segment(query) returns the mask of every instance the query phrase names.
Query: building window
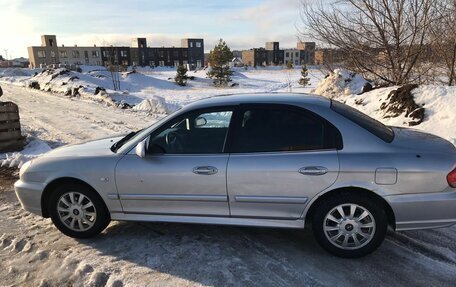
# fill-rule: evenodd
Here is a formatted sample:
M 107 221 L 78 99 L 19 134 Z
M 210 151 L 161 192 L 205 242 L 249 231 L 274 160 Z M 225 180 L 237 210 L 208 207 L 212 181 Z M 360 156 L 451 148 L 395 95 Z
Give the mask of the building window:
M 176 50 L 174 51 L 173 52 L 173 57 L 177 58 L 178 56 L 178 51 Z
M 55 58 L 56 54 L 55 56 L 55 51 L 52 51 L 50 52 L 51 58 Z
M 97 58 L 99 58 L 99 51 L 92 51 L 92 57 Z
M 162 67 L 164 66 L 164 61 L 159 61 L 159 66 Z
M 59 51 L 60 57 L 63 58 L 67 58 L 67 51 Z
M 164 51 L 160 50 L 162 51 L 159 51 L 159 57 L 163 58 L 164 56 Z
M 52 48 L 54 43 L 53 39 L 49 39 L 49 44 Z
M 73 58 L 79 58 L 80 56 L 80 55 L 79 51 L 75 50 L 73 50 L 72 53 Z
M 196 62 L 197 68 L 201 68 L 202 67 L 201 60 L 197 60 Z
M 179 62 L 180 61 L 176 60 L 174 62 L 174 67 L 178 67 L 179 66 Z
M 299 52 L 296 52 L 295 55 L 297 57 L 299 57 Z
M 103 57 L 107 58 L 108 56 L 109 58 L 109 51 L 103 51 Z
M 287 51 L 285 54 L 286 57 L 289 57 L 289 53 Z
M 190 48 L 193 48 L 193 42 L 190 42 Z
M 195 44 L 197 48 L 201 48 L 202 44 L 201 46 L 201 42 L 196 42 Z
M 127 57 L 127 51 L 125 50 L 121 50 L 121 57 Z
M 183 57 L 186 58 L 188 57 L 188 53 L 185 49 L 185 51 L 183 51 Z
M 38 54 L 38 58 L 45 58 L 46 57 L 45 52 L 46 51 L 40 50 L 36 53 Z

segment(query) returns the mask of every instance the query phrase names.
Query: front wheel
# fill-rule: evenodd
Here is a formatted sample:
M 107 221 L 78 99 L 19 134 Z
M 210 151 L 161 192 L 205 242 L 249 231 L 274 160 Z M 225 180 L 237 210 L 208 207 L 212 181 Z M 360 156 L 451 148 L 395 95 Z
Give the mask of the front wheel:
M 109 213 L 106 207 L 102 201 L 94 191 L 86 186 L 81 184 L 65 184 L 56 188 L 51 197 L 49 203 L 49 210 L 51 218 L 55 226 L 63 233 L 68 236 L 75 238 L 89 238 L 98 234 L 106 228 L 110 221 Z
M 340 194 L 326 199 L 318 206 L 314 214 L 312 222 L 312 226 L 314 234 L 319 244 L 325 249 L 336 256 L 348 258 L 355 258 L 364 256 L 376 250 L 383 241 L 386 235 L 387 227 L 387 218 L 385 212 L 376 201 L 362 195 L 348 194 Z

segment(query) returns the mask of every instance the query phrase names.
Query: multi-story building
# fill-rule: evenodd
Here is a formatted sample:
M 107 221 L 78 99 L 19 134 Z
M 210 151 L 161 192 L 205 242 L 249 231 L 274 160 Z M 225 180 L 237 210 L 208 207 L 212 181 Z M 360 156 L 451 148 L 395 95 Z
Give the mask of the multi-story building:
M 257 67 L 255 66 L 266 66 L 268 62 L 268 51 L 264 48 L 253 48 L 251 49 L 242 51 L 242 60 L 245 65 Z
M 323 48 L 325 49 L 319 49 L 315 51 L 315 64 L 320 65 L 328 65 L 335 64 L 339 63 L 343 61 L 347 58 L 347 55 L 340 50 L 338 49 Z
M 67 47 L 62 45 L 62 46 L 57 48 L 58 52 L 58 63 L 65 65 L 102 65 L 101 52 L 100 47 L 92 46 L 94 47 L 80 47 L 76 46 L 72 47 Z
M 297 48 L 289 49 L 280 49 L 279 42 L 266 42 L 265 48 L 255 48 L 242 51 L 242 60 L 244 64 L 252 66 L 281 65 L 290 62 L 294 65 L 310 64 L 314 64 L 315 44 L 314 42 L 301 42 L 297 44 Z
M 300 50 L 300 64 L 313 65 L 315 64 L 315 55 L 316 43 L 314 42 L 298 42 L 297 45 L 297 49 Z
M 181 47 L 187 49 L 188 53 L 187 58 L 188 64 L 190 67 L 190 69 L 199 68 L 203 67 L 204 61 L 204 43 L 203 39 L 187 38 L 189 39 L 182 39 L 181 42 Z
M 267 65 L 280 65 L 284 63 L 284 51 L 279 49 L 279 42 L 266 42 L 265 47 L 267 51 Z
M 57 46 L 57 40 L 55 35 L 42 35 L 42 45 L 38 47 L 28 47 L 31 68 L 44 67 L 55 64 L 68 65 L 119 65 L 128 66 L 132 65 L 139 66 L 169 66 L 188 65 L 189 69 L 201 68 L 204 63 L 204 39 L 182 39 L 181 43 L 183 47 L 148 47 L 146 38 L 138 38 L 132 39 L 131 47 L 105 46 L 107 47 L 81 47 L 75 46 L 73 47 Z
M 57 43 L 56 36 L 54 35 L 41 35 L 41 46 L 28 47 L 28 51 L 30 63 L 30 66 L 33 68 L 55 64 L 59 64 L 59 59 Z
M 284 52 L 284 64 L 288 64 L 290 61 L 292 64 L 293 65 L 300 65 L 301 62 L 300 57 L 301 51 L 297 49 L 285 49 Z

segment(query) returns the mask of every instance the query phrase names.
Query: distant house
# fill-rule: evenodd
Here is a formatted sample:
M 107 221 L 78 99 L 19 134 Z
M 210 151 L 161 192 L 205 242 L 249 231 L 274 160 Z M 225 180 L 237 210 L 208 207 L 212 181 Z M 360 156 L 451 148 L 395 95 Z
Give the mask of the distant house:
M 243 65 L 242 59 L 238 58 L 239 57 L 234 57 L 229 64 L 231 68 L 232 67 L 242 67 Z

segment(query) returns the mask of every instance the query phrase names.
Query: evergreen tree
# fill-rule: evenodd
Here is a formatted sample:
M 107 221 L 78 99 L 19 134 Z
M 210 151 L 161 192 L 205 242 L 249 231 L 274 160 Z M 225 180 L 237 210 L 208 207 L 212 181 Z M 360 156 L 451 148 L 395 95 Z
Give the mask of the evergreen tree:
M 310 85 L 310 78 L 308 76 L 308 70 L 306 65 L 303 65 L 302 68 L 301 73 L 301 77 L 299 81 L 299 84 L 303 86 L 307 86 Z
M 219 86 L 225 86 L 231 81 L 230 76 L 232 75 L 232 71 L 230 69 L 228 63 L 233 59 L 233 55 L 230 49 L 225 42 L 221 38 L 218 43 L 213 50 L 210 51 L 209 58 L 211 69 L 207 74 L 213 81 L 214 85 Z
M 188 70 L 187 69 L 184 65 L 179 65 L 177 68 L 177 73 L 174 79 L 177 84 L 181 86 L 186 86 L 188 77 L 186 73 L 187 73 Z

